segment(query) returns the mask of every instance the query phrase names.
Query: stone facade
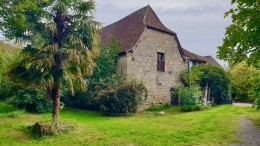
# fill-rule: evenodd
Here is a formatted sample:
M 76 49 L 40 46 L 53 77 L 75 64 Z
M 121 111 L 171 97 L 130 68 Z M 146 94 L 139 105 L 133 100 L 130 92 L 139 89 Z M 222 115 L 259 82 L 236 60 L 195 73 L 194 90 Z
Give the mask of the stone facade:
M 127 74 L 144 83 L 144 84 L 148 90 L 148 97 L 142 106 L 145 107 L 154 104 L 158 104 L 172 101 L 171 100 L 171 88 L 173 88 L 180 84 L 180 72 L 188 70 L 188 61 L 191 67 L 191 63 L 197 64 L 198 63 L 206 63 L 218 65 L 218 63 L 212 57 L 208 56 L 204 57 L 193 53 L 182 48 L 176 33 L 164 26 L 151 7 L 149 5 L 136 11 L 122 19 L 99 30 L 102 45 L 107 46 L 112 39 L 116 39 L 120 44 L 120 57 L 117 63 L 118 63 L 117 73 L 122 74 Z M 157 53 L 161 53 L 158 55 L 161 59 L 159 69 L 163 70 L 165 71 L 158 71 L 157 68 Z
M 117 62 L 117 68 L 116 73 L 119 74 L 127 74 L 127 54 L 124 55 L 119 57 L 118 61 Z
M 118 68 L 117 72 L 135 76 L 134 77 L 138 80 L 144 83 L 148 91 L 148 95 L 147 99 L 142 106 L 147 106 L 153 104 L 157 104 L 169 102 L 171 101 L 171 91 L 170 91 L 172 87 L 176 87 L 180 82 L 180 73 L 188 68 L 187 63 L 183 59 L 178 48 L 177 43 L 173 35 L 168 34 L 154 29 L 146 28 L 141 36 L 139 41 L 134 49 L 126 54 L 120 57 L 118 64 Z M 165 57 L 165 72 L 157 71 L 157 52 L 164 53 Z

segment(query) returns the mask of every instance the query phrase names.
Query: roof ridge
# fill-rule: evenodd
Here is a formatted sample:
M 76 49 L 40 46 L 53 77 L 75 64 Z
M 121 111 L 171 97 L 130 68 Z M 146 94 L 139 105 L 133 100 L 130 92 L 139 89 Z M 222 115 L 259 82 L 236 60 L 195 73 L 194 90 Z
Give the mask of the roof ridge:
M 158 16 L 150 5 L 148 5 L 144 8 L 146 8 L 145 13 L 145 15 L 144 24 L 148 27 L 161 31 L 167 33 L 172 34 L 174 34 L 172 35 L 177 34 L 171 30 L 164 25 Z
M 143 19 L 143 24 L 146 25 L 145 23 L 148 10 L 149 6 L 150 7 L 149 3 L 145 8 L 144 6 L 145 10 L 145 13 Z
M 99 33 L 101 37 L 102 44 L 105 46 L 107 46 L 112 38 L 115 38 L 120 44 L 121 45 L 120 52 L 126 52 L 130 50 L 136 45 L 139 39 L 143 33 L 146 28 L 146 26 L 143 21 L 145 13 L 148 8 L 147 6 L 145 7 L 144 7 L 135 11 L 121 19 L 111 24 L 104 27 L 99 30 Z
M 101 28 L 100 29 L 107 27 L 108 27 L 117 23 L 119 23 L 128 17 L 135 14 L 140 11 L 141 11 L 149 6 L 150 8 L 150 5 L 148 5 L 144 7 L 135 11 L 124 17 L 108 25 Z M 145 12 L 145 14 L 147 10 L 146 8 Z M 145 25 L 145 24 L 144 23 L 144 25 Z
M 144 31 L 148 28 L 165 33 L 170 34 L 168 35 L 173 35 L 175 40 L 177 41 L 177 45 L 180 52 L 181 56 L 183 56 L 183 52 L 181 48 L 181 46 L 176 33 L 167 28 L 161 21 L 160 19 L 150 5 L 145 6 L 141 8 L 142 9 L 137 10 L 121 19 L 111 24 L 104 27 L 99 30 L 99 35 L 100 33 L 102 43 L 104 46 L 108 45 L 110 40 L 114 38 L 118 40 L 121 46 L 121 52 L 126 52 L 130 50 L 137 45 Z
M 186 49 L 182 48 L 182 49 L 184 52 L 183 51 L 184 55 L 184 56 L 188 57 L 190 59 L 204 62 L 207 62 L 204 58 L 203 56 L 197 54 L 190 51 Z

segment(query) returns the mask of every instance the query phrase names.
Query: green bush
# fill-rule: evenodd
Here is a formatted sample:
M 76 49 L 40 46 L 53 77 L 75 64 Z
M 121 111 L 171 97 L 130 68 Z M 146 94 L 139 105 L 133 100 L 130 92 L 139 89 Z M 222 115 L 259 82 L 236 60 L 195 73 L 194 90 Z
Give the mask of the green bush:
M 61 97 L 61 100 L 66 106 L 74 108 L 77 108 L 91 110 L 97 110 L 99 109 L 99 105 L 98 105 L 96 97 L 93 96 L 93 94 L 95 91 L 96 90 L 92 87 L 88 87 L 88 90 L 86 91 L 82 91 L 76 90 L 73 97 L 67 90 Z
M 200 104 L 199 99 L 201 95 L 200 87 L 199 86 L 195 86 L 187 87 L 180 86 L 178 89 L 178 96 L 180 99 L 181 110 L 184 112 L 195 111 L 201 110 L 202 108 L 202 106 Z
M 85 80 L 87 80 L 88 87 L 88 91 L 82 91 L 76 90 L 74 96 L 70 96 L 72 95 L 67 91 L 63 89 L 64 93 L 62 97 L 61 96 L 61 101 L 65 103 L 66 105 L 67 106 L 77 108 L 93 110 L 98 110 L 99 108 L 96 97 L 95 96 L 94 97 L 96 88 L 99 84 L 100 83 L 106 83 L 111 82 L 116 71 L 117 65 L 116 63 L 118 59 L 119 45 L 119 44 L 116 40 L 112 40 L 107 47 L 104 47 L 100 49 L 100 53 L 98 57 L 95 60 L 96 65 L 93 71 L 93 75 L 89 77 L 86 77 Z
M 171 105 L 170 103 L 162 103 L 164 104 L 156 105 L 152 105 L 146 109 L 149 111 L 161 111 L 165 109 L 167 109 L 172 106 Z
M 115 115 L 128 115 L 132 113 L 136 112 L 139 105 L 142 101 L 144 99 L 142 98 L 147 96 L 147 91 L 143 84 L 139 83 L 135 81 L 128 81 L 130 80 L 125 77 L 121 76 L 115 76 L 117 77 L 110 82 L 105 83 L 101 83 L 97 86 L 95 91 L 97 92 L 96 96 L 98 101 L 99 109 L 106 115 L 114 116 Z
M 0 102 L 0 113 L 6 113 L 11 112 L 16 110 L 16 108 L 12 105 L 5 102 Z
M 0 102 L 0 118 L 13 118 L 17 117 L 23 113 L 23 111 L 20 111 L 15 107 L 11 104 L 7 102 Z
M 12 103 L 17 107 L 21 109 L 25 108 L 24 109 L 29 112 L 43 113 L 50 112 L 51 110 L 51 103 L 44 99 L 45 94 L 44 91 L 40 90 L 32 89 L 20 89 L 19 91 L 18 89 L 16 96 L 12 99 Z
M 207 84 L 210 89 L 210 97 L 212 101 L 214 101 L 215 104 L 221 104 L 229 100 L 230 100 L 229 91 L 230 90 L 229 86 L 230 80 L 228 75 L 224 69 L 215 66 L 204 64 L 199 64 L 201 65 L 196 65 L 191 68 L 190 71 L 191 72 L 186 72 L 182 74 L 182 79 L 184 83 L 186 86 L 193 85 L 198 85 L 200 86 L 202 90 L 204 90 Z
M 260 97 L 259 97 L 255 99 L 253 106 L 254 109 L 255 107 L 257 111 L 258 110 L 260 109 Z

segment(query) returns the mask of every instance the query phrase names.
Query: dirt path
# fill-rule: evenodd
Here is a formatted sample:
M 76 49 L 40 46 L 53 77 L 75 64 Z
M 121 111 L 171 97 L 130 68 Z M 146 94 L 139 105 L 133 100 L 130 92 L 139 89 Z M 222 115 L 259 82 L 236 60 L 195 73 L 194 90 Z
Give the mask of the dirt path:
M 233 106 L 252 106 L 252 104 L 248 103 L 233 103 Z
M 232 144 L 232 146 L 249 146 L 247 145 L 254 146 L 260 146 L 260 128 L 257 127 L 253 125 L 253 122 L 249 120 L 245 117 L 240 117 L 239 120 L 240 128 L 239 126 L 240 130 L 240 134 L 238 136 L 239 139 L 245 143 L 241 144 Z

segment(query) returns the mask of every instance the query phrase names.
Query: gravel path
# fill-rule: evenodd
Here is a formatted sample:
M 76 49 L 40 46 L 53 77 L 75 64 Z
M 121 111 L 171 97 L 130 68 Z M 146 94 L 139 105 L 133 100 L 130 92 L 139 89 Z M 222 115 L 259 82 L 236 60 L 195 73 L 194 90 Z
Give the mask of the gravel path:
M 240 135 L 239 133 L 238 138 L 244 142 L 243 144 L 233 144 L 230 146 L 260 146 L 260 128 L 257 127 L 253 125 L 253 122 L 249 120 L 245 117 L 240 117 L 239 120 L 240 128 L 239 126 L 240 130 Z
M 233 106 L 252 106 L 252 104 L 248 103 L 233 103 Z

